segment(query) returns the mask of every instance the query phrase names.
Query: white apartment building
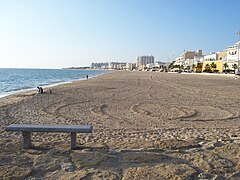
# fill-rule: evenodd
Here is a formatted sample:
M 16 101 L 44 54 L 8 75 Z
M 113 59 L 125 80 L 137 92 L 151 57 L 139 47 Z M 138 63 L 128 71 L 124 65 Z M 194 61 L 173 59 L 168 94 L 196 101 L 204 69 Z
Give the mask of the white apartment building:
M 198 62 L 202 61 L 203 56 L 202 54 L 202 50 L 197 50 L 197 52 L 193 51 L 184 51 L 184 52 L 181 56 L 176 58 L 175 61 L 174 65 L 181 65 L 179 66 L 183 65 L 185 67 L 190 66 L 190 67 L 194 64 Z
M 127 63 L 126 66 L 127 71 L 128 70 L 132 70 L 136 68 L 136 63 Z
M 184 61 L 184 65 L 182 66 L 186 67 L 188 66 L 193 67 L 191 66 L 195 63 L 194 59 L 187 59 Z
M 211 53 L 207 55 L 205 55 L 203 59 L 205 60 L 203 61 L 214 61 L 218 60 L 218 53 L 209 52 Z
M 121 70 L 126 69 L 126 63 L 122 62 L 110 62 L 108 68 L 111 69 L 117 69 Z
M 204 57 L 203 59 L 204 56 L 194 56 L 194 63 L 199 63 L 204 61 Z
M 146 64 L 146 67 L 150 69 L 154 68 L 155 66 L 156 68 L 156 64 L 154 63 L 149 63 L 151 64 Z
M 239 54 L 240 50 L 240 41 L 236 43 L 232 46 L 229 46 L 227 49 L 227 63 L 229 67 L 232 67 L 233 64 L 238 64 L 238 63 L 240 56 Z
M 149 64 L 154 63 L 154 56 L 151 56 L 146 55 L 142 56 L 138 56 L 137 59 L 137 63 L 136 64 L 138 69 L 144 69 L 148 63 Z
M 182 56 L 178 57 L 175 59 L 174 65 L 180 65 L 180 66 L 184 64 L 184 61 Z

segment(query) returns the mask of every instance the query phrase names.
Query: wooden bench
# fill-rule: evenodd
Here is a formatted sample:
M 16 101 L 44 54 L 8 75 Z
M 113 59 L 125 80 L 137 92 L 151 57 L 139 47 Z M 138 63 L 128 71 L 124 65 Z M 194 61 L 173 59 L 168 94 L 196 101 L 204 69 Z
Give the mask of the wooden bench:
M 66 133 L 70 133 L 71 139 L 71 149 L 76 149 L 77 142 L 76 133 L 92 133 L 92 131 L 93 127 L 89 125 L 42 125 L 24 124 L 11 124 L 5 128 L 5 131 L 21 131 L 23 136 L 23 148 L 28 149 L 26 148 L 31 148 L 31 132 L 55 132 Z

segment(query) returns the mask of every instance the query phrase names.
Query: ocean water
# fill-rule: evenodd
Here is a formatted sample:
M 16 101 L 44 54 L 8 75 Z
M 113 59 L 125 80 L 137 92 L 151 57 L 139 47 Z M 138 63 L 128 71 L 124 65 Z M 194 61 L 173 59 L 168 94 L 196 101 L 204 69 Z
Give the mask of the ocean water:
M 24 90 L 29 90 L 37 87 L 38 86 L 43 86 L 43 87 L 72 81 L 77 80 L 85 79 L 88 74 L 89 78 L 98 76 L 103 74 L 108 73 L 108 71 L 102 70 L 82 70 L 52 69 L 1 69 L 0 67 L 0 97 L 3 97 L 14 93 L 23 91 Z

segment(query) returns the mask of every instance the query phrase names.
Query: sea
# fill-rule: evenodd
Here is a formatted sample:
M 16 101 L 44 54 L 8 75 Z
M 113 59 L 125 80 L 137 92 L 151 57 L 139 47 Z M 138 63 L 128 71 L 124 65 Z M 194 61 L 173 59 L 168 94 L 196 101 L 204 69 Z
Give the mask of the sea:
M 16 69 L 0 68 L 0 98 L 3 97 L 16 93 L 25 91 L 30 90 L 36 89 L 37 92 L 37 86 L 45 87 L 52 86 L 65 83 L 69 83 L 78 80 L 82 80 L 86 79 L 87 74 L 89 78 L 91 78 L 104 74 L 108 73 L 110 71 L 104 70 L 91 70 L 69 69 Z

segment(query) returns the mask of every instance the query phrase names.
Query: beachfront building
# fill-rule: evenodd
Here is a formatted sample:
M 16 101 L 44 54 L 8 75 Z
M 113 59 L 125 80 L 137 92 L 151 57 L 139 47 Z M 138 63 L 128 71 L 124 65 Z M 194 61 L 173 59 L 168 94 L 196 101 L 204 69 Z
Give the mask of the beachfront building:
M 177 65 L 182 66 L 184 63 L 183 57 L 181 55 L 179 58 L 178 56 L 175 60 L 175 61 L 173 65 Z
M 126 70 L 126 64 L 128 63 L 124 62 L 110 62 L 108 67 L 109 69 L 120 70 Z
M 234 64 L 239 65 L 240 65 L 238 62 L 239 58 L 240 45 L 240 41 L 236 43 L 232 46 L 229 46 L 227 49 L 227 56 L 226 61 L 229 69 L 235 69 L 233 68 Z
M 184 51 L 183 55 L 182 56 L 184 61 L 188 59 L 194 59 L 195 53 L 195 51 Z
M 139 56 L 138 55 L 136 64 L 138 69 L 141 70 L 145 69 L 147 64 L 155 63 L 154 62 L 154 56 L 151 56 L 145 55 L 143 56 Z
M 181 56 L 176 58 L 174 63 L 173 65 L 183 66 L 185 68 L 190 67 L 190 69 L 193 65 L 194 63 L 197 67 L 197 63 L 201 62 L 203 61 L 203 57 L 202 50 L 197 50 L 197 52 L 193 51 L 184 51 L 184 52 Z
M 127 63 L 126 66 L 127 71 L 128 70 L 132 70 L 136 69 L 136 63 Z
M 216 53 L 210 52 L 210 54 L 204 56 L 204 62 L 207 61 L 216 61 L 218 58 L 218 54 Z
M 159 67 L 167 65 L 166 64 L 166 62 L 156 61 L 155 64 L 155 66 Z
M 195 64 L 196 64 L 203 61 L 203 57 L 202 50 L 197 50 L 197 52 L 193 51 L 189 51 L 185 52 L 183 56 L 184 62 L 184 66 L 185 68 L 189 66 L 190 67 L 192 67 L 194 63 Z
M 222 73 L 224 69 L 223 66 L 224 63 L 226 63 L 226 58 L 227 52 L 225 51 L 220 51 L 215 53 L 211 52 L 210 54 L 204 56 L 204 59 L 202 68 L 202 72 L 207 71 L 207 69 L 212 72 L 217 72 Z
M 223 51 L 219 51 L 218 54 L 218 59 L 219 61 L 223 61 L 224 63 L 227 62 L 227 51 L 225 50 Z
M 91 68 L 94 69 L 108 69 L 109 63 L 107 62 L 101 62 L 99 63 L 91 63 Z
M 146 64 L 146 68 L 150 69 L 155 68 L 155 63 L 149 63 L 151 64 Z
M 162 69 L 165 67 L 166 67 L 166 62 L 165 62 L 158 61 L 154 63 L 154 68 L 157 69 L 161 70 Z

